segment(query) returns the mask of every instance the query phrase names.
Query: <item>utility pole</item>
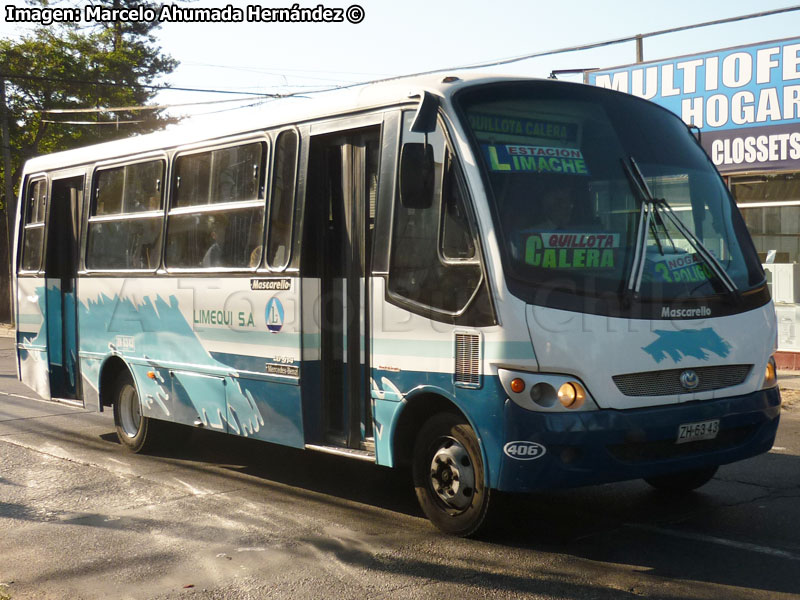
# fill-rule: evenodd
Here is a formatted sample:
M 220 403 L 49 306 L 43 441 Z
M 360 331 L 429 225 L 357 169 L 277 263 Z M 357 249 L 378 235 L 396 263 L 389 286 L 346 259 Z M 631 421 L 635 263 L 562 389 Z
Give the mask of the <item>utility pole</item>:
M 0 77 L 0 133 L 2 133 L 2 146 L 4 182 L 3 188 L 5 217 L 0 224 L 0 274 L 0 322 L 13 322 L 12 299 L 12 279 L 13 265 L 11 264 L 13 255 L 11 242 L 13 237 L 14 223 L 16 212 L 16 203 L 13 190 L 10 137 L 8 119 L 8 109 L 6 97 L 6 81 L 4 77 Z

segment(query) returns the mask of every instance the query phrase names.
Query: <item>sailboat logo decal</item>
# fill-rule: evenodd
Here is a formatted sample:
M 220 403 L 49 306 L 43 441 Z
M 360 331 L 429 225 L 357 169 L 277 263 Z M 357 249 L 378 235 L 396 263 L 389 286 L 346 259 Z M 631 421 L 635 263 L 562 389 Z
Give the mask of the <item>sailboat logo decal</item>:
M 267 302 L 265 313 L 267 327 L 271 332 L 276 333 L 280 331 L 284 323 L 284 309 L 279 299 L 273 297 Z

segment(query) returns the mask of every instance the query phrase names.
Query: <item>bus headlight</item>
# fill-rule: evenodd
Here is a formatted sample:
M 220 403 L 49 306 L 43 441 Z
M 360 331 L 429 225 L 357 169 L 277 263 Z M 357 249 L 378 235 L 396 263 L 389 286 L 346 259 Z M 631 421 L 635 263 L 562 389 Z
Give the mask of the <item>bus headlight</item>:
M 498 373 L 502 385 L 509 398 L 519 406 L 528 410 L 540 412 L 565 412 L 598 410 L 597 405 L 582 383 L 573 376 L 522 372 L 503 369 L 498 369 Z
M 765 389 L 775 387 L 777 384 L 777 369 L 775 360 L 774 356 L 770 356 L 767 363 L 764 375 L 764 381 L 763 379 L 762 389 Z
M 574 381 L 570 381 L 563 384 L 558 391 L 558 399 L 561 404 L 565 408 L 574 410 L 580 408 L 585 398 L 585 393 L 581 385 Z

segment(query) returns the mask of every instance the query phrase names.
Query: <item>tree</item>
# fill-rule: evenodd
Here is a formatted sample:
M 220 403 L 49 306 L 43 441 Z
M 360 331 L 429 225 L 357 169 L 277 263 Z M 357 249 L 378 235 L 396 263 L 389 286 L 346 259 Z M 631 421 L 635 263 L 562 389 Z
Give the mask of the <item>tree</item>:
M 0 84 L 5 85 L 8 120 L 8 144 L 10 148 L 10 173 L 6 173 L 5 161 L 0 161 L 0 176 L 4 182 L 9 177 L 14 190 L 10 198 L 2 191 L 0 210 L 3 222 L 13 223 L 20 174 L 24 162 L 34 156 L 151 131 L 161 128 L 173 121 L 159 111 L 80 113 L 80 118 L 59 118 L 44 111 L 75 108 L 140 106 L 152 101 L 158 90 L 151 88 L 176 68 L 177 63 L 158 46 L 154 34 L 159 22 L 117 22 L 86 24 L 62 24 L 36 28 L 18 40 L 0 39 Z M 10 282 L 7 269 L 0 269 L 0 321 L 8 321 L 10 316 L 9 296 Z M 94 0 L 94 4 L 114 8 L 154 7 L 154 2 L 139 0 Z M 0 225 L 0 265 L 10 265 L 10 252 L 6 228 Z M 122 125 L 83 125 L 52 123 L 56 121 L 130 122 Z M 50 0 L 27 0 L 31 6 L 47 7 Z M 83 0 L 62 1 L 58 5 L 84 6 Z

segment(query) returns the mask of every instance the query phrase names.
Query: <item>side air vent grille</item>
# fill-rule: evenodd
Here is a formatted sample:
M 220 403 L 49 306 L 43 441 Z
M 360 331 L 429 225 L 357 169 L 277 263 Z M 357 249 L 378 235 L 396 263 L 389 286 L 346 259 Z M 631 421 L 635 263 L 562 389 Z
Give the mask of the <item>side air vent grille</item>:
M 478 388 L 481 384 L 481 335 L 474 333 L 455 332 L 455 384 L 464 387 Z
M 746 380 L 752 366 L 753 365 L 727 365 L 707 367 L 700 367 L 692 369 L 676 369 L 625 374 L 613 376 L 613 380 L 620 391 L 627 396 L 656 396 L 695 393 L 721 389 L 741 384 Z M 693 371 L 696 376 L 696 385 L 688 390 L 681 382 L 681 375 L 688 371 Z

